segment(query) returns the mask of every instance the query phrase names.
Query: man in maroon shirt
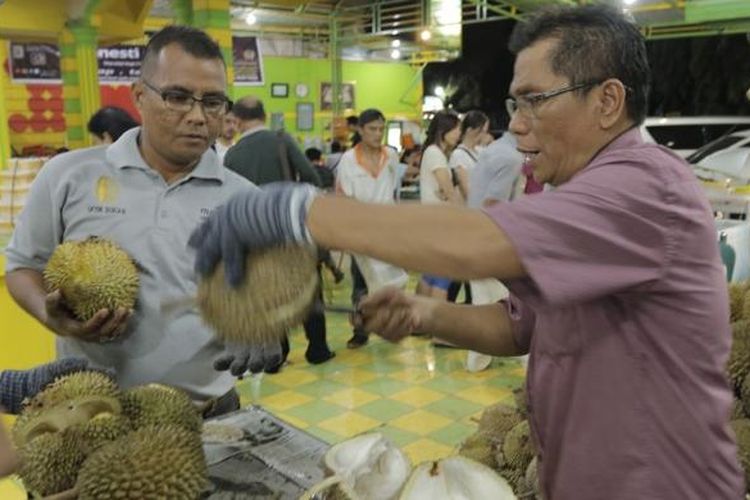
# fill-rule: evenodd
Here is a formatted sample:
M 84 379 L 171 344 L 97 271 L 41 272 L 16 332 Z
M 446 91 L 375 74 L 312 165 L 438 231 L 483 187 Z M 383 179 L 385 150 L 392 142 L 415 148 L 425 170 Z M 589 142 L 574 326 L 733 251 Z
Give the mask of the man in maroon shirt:
M 599 5 L 545 11 L 536 18 L 517 25 L 510 44 L 517 57 L 507 105 L 512 117 L 510 128 L 537 181 L 555 187 L 551 190 L 479 211 L 452 206 L 377 206 L 335 197 L 318 196 L 313 190 L 278 184 L 259 193 L 240 194 L 211 216 L 195 235 L 198 271 L 208 273 L 221 258 L 238 279 L 245 250 L 291 241 L 307 242 L 367 255 L 410 269 L 460 279 L 500 278 L 512 292 L 511 299 L 499 305 L 463 306 L 406 295 L 396 290 L 382 290 L 360 303 L 365 327 L 395 341 L 414 331 L 428 331 L 454 344 L 493 355 L 530 354 L 527 383 L 531 429 L 538 445 L 541 487 L 545 498 L 554 500 L 735 499 L 743 497 L 744 483 L 728 421 L 732 397 L 723 369 L 730 349 L 727 291 L 710 207 L 688 165 L 666 149 L 642 141 L 638 128 L 646 113 L 649 73 L 643 37 L 619 10 Z

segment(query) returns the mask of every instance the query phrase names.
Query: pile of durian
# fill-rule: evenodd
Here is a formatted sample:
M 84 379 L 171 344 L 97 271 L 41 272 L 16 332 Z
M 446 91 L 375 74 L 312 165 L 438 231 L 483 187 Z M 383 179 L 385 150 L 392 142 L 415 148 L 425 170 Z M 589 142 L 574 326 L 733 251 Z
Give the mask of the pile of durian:
M 727 373 L 734 392 L 735 399 L 731 415 L 731 425 L 736 435 L 738 446 L 739 461 L 745 472 L 747 489 L 750 494 L 750 328 L 750 281 L 738 283 L 731 283 L 729 289 L 731 329 L 732 329 L 732 346 L 727 366 Z
M 167 386 L 152 384 L 121 391 L 111 377 L 101 372 L 85 371 L 61 377 L 26 403 L 13 428 L 13 437 L 20 459 L 19 475 L 28 491 L 36 498 L 64 492 L 79 500 L 110 499 L 197 499 L 208 486 L 207 469 L 201 439 L 202 418 L 189 397 L 181 391 Z
M 540 498 L 540 494 L 537 476 L 536 453 L 531 437 L 527 413 L 526 395 L 524 388 L 514 389 L 515 405 L 500 403 L 485 409 L 480 418 L 477 431 L 463 442 L 459 449 L 459 454 L 472 459 L 489 467 L 506 479 L 519 499 L 531 499 Z
M 300 500 L 425 500 L 448 499 L 479 500 L 512 500 L 516 498 L 508 482 L 492 470 L 478 462 L 462 456 L 451 456 L 443 459 L 427 461 L 413 468 L 407 456 L 380 432 L 364 434 L 332 446 L 324 458 L 325 470 L 331 476 L 307 492 Z

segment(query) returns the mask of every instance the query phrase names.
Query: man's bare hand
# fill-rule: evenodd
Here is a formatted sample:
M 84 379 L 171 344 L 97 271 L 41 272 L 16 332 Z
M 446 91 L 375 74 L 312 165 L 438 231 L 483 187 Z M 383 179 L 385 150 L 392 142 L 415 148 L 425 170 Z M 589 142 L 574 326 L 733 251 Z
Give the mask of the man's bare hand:
M 133 311 L 126 308 L 119 308 L 113 311 L 106 309 L 99 310 L 92 318 L 87 321 L 83 322 L 75 318 L 65 304 L 60 291 L 56 290 L 46 296 L 45 303 L 46 314 L 45 325 L 60 336 L 71 337 L 91 342 L 105 342 L 119 337 L 124 333 Z
M 422 331 L 425 327 L 434 305 L 434 301 L 424 297 L 419 297 L 404 293 L 401 289 L 393 287 L 386 287 L 362 299 L 359 304 L 359 320 L 366 331 L 375 333 L 392 342 L 397 342 L 412 333 Z

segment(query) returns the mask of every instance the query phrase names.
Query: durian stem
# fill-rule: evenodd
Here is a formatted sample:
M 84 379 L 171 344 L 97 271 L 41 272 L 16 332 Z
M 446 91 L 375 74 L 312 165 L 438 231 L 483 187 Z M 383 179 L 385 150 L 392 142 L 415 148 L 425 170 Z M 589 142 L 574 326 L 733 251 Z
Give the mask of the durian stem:
M 75 487 L 49 496 L 47 496 L 42 498 L 42 500 L 74 500 L 78 498 L 79 492 Z

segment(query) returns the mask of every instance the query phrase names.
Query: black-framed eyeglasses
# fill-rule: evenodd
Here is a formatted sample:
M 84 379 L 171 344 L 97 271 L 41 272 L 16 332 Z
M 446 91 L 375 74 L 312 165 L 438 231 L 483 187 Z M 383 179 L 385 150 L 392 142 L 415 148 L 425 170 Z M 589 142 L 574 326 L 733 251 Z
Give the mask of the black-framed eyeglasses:
M 599 85 L 607 80 L 597 80 L 594 81 L 566 86 L 544 92 L 523 94 L 517 97 L 509 97 L 505 100 L 506 110 L 511 118 L 515 112 L 519 112 L 525 116 L 534 115 L 536 108 L 543 102 L 560 95 L 589 87 Z
M 174 111 L 182 113 L 186 113 L 191 111 L 196 102 L 199 103 L 206 114 L 217 116 L 222 114 L 230 110 L 232 106 L 232 101 L 226 96 L 222 94 L 208 94 L 198 98 L 189 92 L 177 89 L 161 89 L 142 79 L 145 86 L 160 96 L 167 108 Z

